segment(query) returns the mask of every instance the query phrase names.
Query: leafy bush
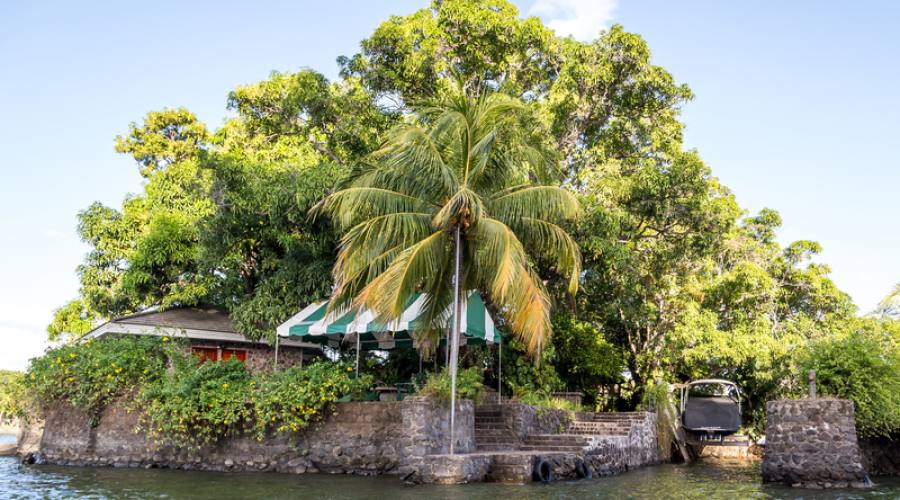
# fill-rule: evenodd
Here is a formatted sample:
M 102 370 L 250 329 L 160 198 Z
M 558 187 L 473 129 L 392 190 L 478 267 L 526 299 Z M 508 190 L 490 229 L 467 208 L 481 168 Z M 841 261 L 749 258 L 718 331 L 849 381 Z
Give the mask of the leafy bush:
M 521 403 L 540 408 L 548 409 L 563 410 L 571 412 L 582 410 L 579 406 L 566 399 L 555 397 L 551 394 L 547 392 L 539 390 L 530 390 L 520 387 L 514 388 L 515 399 Z
M 165 438 L 177 446 L 200 445 L 214 442 L 221 437 L 240 433 L 247 430 L 252 413 L 251 398 L 254 382 L 242 362 L 233 359 L 223 362 L 208 362 L 198 365 L 185 361 L 176 362 L 172 372 L 145 387 L 138 396 L 144 412 L 143 421 L 150 435 L 158 439 Z
M 670 385 L 665 382 L 656 382 L 647 386 L 643 392 L 644 396 L 642 406 L 649 410 L 657 412 L 657 442 L 659 451 L 666 454 L 670 451 L 675 440 L 674 431 L 678 417 L 676 407 Z
M 482 371 L 478 366 L 465 369 L 458 370 L 456 384 L 457 394 L 459 398 L 473 400 L 476 404 L 480 403 L 484 388 L 482 381 Z M 448 369 L 445 368 L 439 372 L 430 374 L 423 388 L 421 389 L 420 394 L 431 397 L 443 402 L 449 403 L 451 399 L 451 377 Z
M 42 356 L 32 360 L 25 377 L 26 388 L 36 401 L 44 403 L 61 400 L 96 416 L 108 399 L 125 393 L 161 376 L 165 370 L 167 356 L 165 346 L 169 339 L 154 337 L 126 337 L 106 339 L 66 345 L 49 350 Z
M 198 365 L 192 359 L 179 359 L 171 373 L 146 387 L 139 396 L 144 410 L 143 422 L 152 437 L 159 441 L 167 441 L 178 446 L 197 447 L 215 442 L 223 437 L 252 432 L 261 440 L 268 432 L 296 432 L 321 419 L 324 408 L 342 398 L 368 388 L 372 378 L 367 376 L 353 377 L 353 369 L 350 365 L 321 362 L 277 372 L 252 376 L 241 362 L 234 360 L 219 363 L 209 362 Z
M 889 436 L 900 432 L 900 332 L 900 324 L 886 320 L 878 322 L 867 319 L 859 321 L 857 327 L 851 331 L 812 342 L 800 358 L 801 376 L 811 369 L 816 369 L 819 394 L 852 400 L 855 404 L 855 413 L 858 432 L 864 437 Z
M 297 431 L 320 419 L 325 406 L 336 401 L 346 395 L 355 395 L 371 387 L 372 376 L 362 375 L 356 378 L 352 375 L 353 367 L 348 364 L 334 364 L 326 362 L 317 362 L 301 368 L 295 367 L 260 378 L 254 398 L 255 420 L 255 432 L 260 439 L 270 430 L 283 431 Z
M 0 370 L 0 421 L 13 418 L 24 416 L 25 397 L 24 376 L 22 372 L 4 370 Z
M 503 382 L 507 389 L 515 393 L 519 387 L 532 391 L 556 391 L 561 390 L 565 387 L 554 366 L 556 351 L 552 344 L 545 345 L 538 358 L 532 358 L 527 355 L 525 346 L 518 339 L 512 339 L 503 346 L 502 376 Z

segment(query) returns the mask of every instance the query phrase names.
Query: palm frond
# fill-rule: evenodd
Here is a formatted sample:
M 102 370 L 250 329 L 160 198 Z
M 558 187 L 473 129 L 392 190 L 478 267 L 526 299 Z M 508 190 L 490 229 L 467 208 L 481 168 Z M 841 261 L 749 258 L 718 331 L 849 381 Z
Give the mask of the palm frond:
M 516 335 L 528 346 L 531 351 L 547 341 L 550 334 L 550 300 L 543 284 L 533 271 L 524 248 L 522 244 L 510 228 L 501 222 L 485 216 L 479 223 L 471 237 L 469 243 L 473 247 L 475 277 L 480 286 L 489 291 L 491 299 L 501 306 L 501 310 Z
M 487 208 L 492 217 L 505 221 L 511 221 L 525 217 L 555 221 L 570 220 L 575 219 L 580 211 L 580 204 L 573 194 L 567 190 L 557 186 L 536 186 L 532 185 L 499 193 L 488 200 Z
M 380 320 L 391 320 L 400 316 L 405 309 L 411 295 L 420 289 L 431 290 L 440 285 L 442 273 L 434 271 L 443 269 L 449 261 L 452 254 L 446 233 L 437 231 L 425 238 L 400 252 L 382 273 L 368 283 L 357 296 L 356 305 L 372 310 Z
M 420 198 L 394 190 L 379 187 L 363 186 L 354 186 L 335 192 L 324 199 L 310 211 L 314 215 L 323 212 L 327 213 L 338 226 L 342 228 L 352 227 L 369 218 L 399 212 L 423 212 L 434 208 L 431 204 Z
M 529 249 L 530 254 L 552 265 L 560 275 L 568 278 L 568 294 L 573 295 L 577 294 L 582 267 L 581 253 L 577 242 L 560 226 L 544 220 L 527 217 L 523 217 L 512 220 L 510 227 L 525 247 Z
M 398 212 L 379 216 L 365 221 L 347 231 L 341 240 L 337 259 L 334 270 L 335 292 L 331 307 L 342 307 L 347 305 L 363 287 L 367 283 L 383 272 L 399 251 L 410 246 L 424 238 L 431 232 L 430 214 Z

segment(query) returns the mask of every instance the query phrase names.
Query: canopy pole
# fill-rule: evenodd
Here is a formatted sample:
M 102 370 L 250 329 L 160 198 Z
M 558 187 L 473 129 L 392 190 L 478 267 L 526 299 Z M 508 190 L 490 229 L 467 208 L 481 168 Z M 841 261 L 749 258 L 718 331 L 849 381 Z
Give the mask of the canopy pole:
M 456 385 L 459 346 L 460 316 L 460 283 L 461 251 L 461 231 L 459 226 L 457 225 L 455 233 L 455 259 L 454 282 L 454 318 L 453 327 L 451 335 L 450 354 L 451 396 L 450 427 L 450 441 L 449 452 L 451 455 L 455 454 L 455 419 Z
M 498 404 L 502 404 L 502 338 L 498 343 Z
M 356 378 L 358 378 L 359 374 L 359 369 L 360 347 L 360 340 L 361 334 L 357 332 L 356 337 L 356 363 L 355 370 Z

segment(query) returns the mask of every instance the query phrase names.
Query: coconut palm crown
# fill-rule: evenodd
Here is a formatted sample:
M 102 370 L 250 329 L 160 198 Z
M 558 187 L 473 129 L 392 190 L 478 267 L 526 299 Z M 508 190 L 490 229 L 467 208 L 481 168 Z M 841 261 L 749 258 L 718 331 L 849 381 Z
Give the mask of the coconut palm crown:
M 498 93 L 469 97 L 461 91 L 435 106 L 419 109 L 414 121 L 394 129 L 384 144 L 344 187 L 324 199 L 318 206 L 344 231 L 334 271 L 335 288 L 330 308 L 368 308 L 385 321 L 399 317 L 417 292 L 426 294 L 418 336 L 421 345 L 432 346 L 447 318 L 454 296 L 455 235 L 458 228 L 461 238 L 460 290 L 478 290 L 502 314 L 509 329 L 521 339 L 531 353 L 537 351 L 550 337 L 550 298 L 532 263 L 540 260 L 568 279 L 568 293 L 577 292 L 581 261 L 579 247 L 560 224 L 577 216 L 580 204 L 566 189 L 533 182 L 556 165 L 552 152 L 540 146 L 541 138 L 534 127 L 522 127 L 528 119 L 528 107 Z

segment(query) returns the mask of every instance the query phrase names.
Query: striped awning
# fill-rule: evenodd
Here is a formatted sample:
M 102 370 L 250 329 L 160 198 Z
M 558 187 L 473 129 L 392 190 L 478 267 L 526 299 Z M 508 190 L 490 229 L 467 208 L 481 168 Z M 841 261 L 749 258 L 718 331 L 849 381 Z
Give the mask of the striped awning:
M 411 334 L 423 326 L 420 318 L 426 297 L 422 294 L 415 294 L 410 300 L 408 305 L 399 318 L 386 324 L 376 322 L 374 313 L 368 310 L 327 313 L 328 301 L 311 304 L 278 327 L 277 334 L 282 337 L 302 337 L 304 341 L 315 342 L 337 348 L 343 342 L 356 344 L 358 334 L 361 350 L 385 350 L 399 348 L 413 348 L 417 346 Z M 477 291 L 469 291 L 462 305 L 461 344 L 500 343 L 502 335 L 496 328 L 481 296 Z M 451 306 L 442 317 L 447 318 L 446 329 L 452 326 Z

